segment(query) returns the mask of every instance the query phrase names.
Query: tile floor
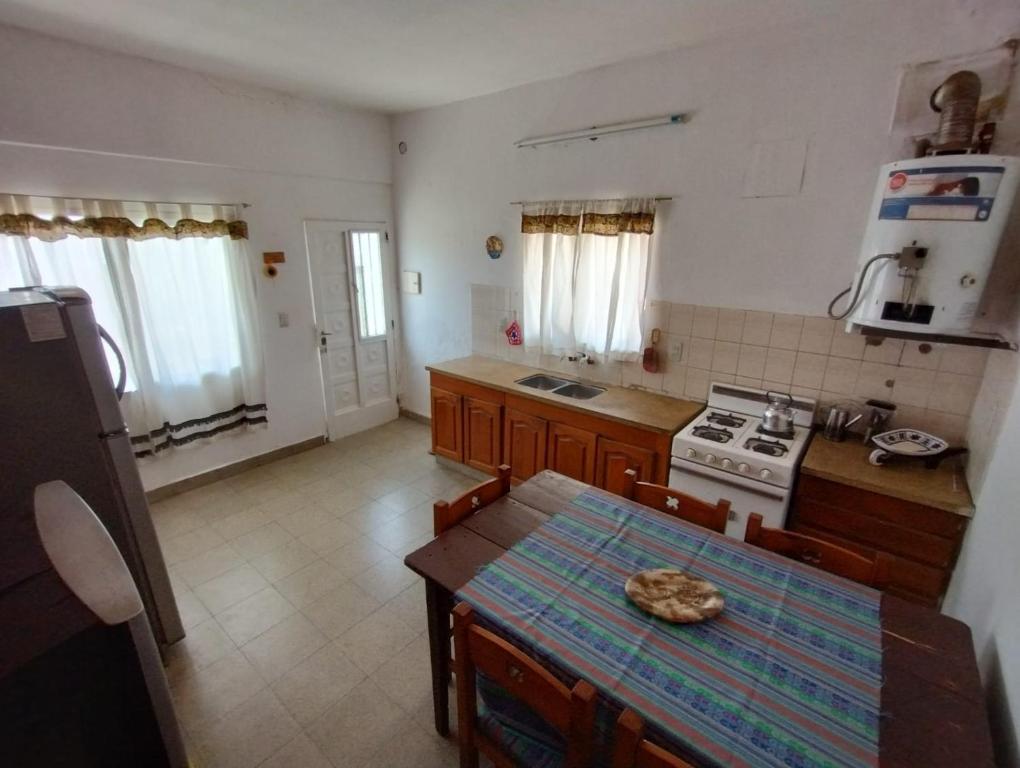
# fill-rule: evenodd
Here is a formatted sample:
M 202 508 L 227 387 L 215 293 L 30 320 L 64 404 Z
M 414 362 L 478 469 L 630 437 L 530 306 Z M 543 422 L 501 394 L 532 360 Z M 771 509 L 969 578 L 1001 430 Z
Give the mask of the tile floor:
M 155 504 L 153 512 L 188 636 L 171 648 L 167 674 L 194 767 L 199 768 L 401 768 L 457 765 L 456 741 L 441 739 L 433 730 L 423 582 L 401 563 L 404 556 L 431 538 L 433 500 L 457 495 L 477 481 L 439 466 L 428 452 L 429 428 L 402 418 L 381 427 L 253 470 Z

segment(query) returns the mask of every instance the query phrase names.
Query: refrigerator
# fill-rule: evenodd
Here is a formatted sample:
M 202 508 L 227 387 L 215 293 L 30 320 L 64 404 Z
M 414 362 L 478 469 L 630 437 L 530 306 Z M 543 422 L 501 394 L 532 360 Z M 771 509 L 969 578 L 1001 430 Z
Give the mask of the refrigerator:
M 96 323 L 89 294 L 79 288 L 34 288 L 0 292 L 0 502 L 5 508 L 0 519 L 0 593 L 11 587 L 34 567 L 27 560 L 33 548 L 18 547 L 19 538 L 32 532 L 10 529 L 29 518 L 36 486 L 52 481 L 63 481 L 92 509 L 115 542 L 137 587 L 156 643 L 162 648 L 184 637 L 184 631 L 120 407 L 118 386 L 114 383 L 102 345 L 113 341 Z M 119 382 L 122 391 L 124 377 L 122 361 Z

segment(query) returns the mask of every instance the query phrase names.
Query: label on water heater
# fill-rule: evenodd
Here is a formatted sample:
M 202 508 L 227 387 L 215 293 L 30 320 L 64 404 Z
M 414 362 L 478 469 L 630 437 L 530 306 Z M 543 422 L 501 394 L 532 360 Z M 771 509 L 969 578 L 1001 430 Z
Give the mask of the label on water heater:
M 933 220 L 983 222 L 989 218 L 994 200 L 1005 171 L 1005 167 L 971 166 L 926 167 L 895 170 L 889 173 L 879 213 L 879 219 L 902 220 Z

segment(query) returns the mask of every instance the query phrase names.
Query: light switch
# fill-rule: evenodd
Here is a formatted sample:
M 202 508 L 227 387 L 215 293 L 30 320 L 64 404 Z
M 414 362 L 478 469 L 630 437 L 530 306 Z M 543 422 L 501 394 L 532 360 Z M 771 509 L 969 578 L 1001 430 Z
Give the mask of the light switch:
M 289 314 L 285 312 L 278 312 L 278 324 L 280 328 L 284 328 L 289 327 L 290 323 L 289 318 Z
M 412 294 L 421 294 L 421 276 L 420 272 L 412 271 L 403 271 L 401 280 L 402 292 Z

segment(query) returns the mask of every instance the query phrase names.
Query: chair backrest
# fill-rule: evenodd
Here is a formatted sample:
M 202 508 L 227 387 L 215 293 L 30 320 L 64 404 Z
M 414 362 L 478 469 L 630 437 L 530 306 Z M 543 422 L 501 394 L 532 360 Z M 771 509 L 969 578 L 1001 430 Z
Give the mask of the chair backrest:
M 454 607 L 454 625 L 455 663 L 458 709 L 458 734 L 461 752 L 461 766 L 477 766 L 477 753 L 479 749 L 498 765 L 509 765 L 505 751 L 477 728 L 476 671 L 480 671 L 513 698 L 527 705 L 541 718 L 563 736 L 567 748 L 563 768 L 589 768 L 592 759 L 596 698 L 596 691 L 592 685 L 582 679 L 570 690 L 529 656 L 508 642 L 476 624 L 473 609 L 465 602 Z
M 790 531 L 763 527 L 763 519 L 760 514 L 750 513 L 745 532 L 745 542 L 766 549 L 837 575 L 871 586 L 876 586 L 876 559 L 867 557 L 824 540 Z
M 728 500 L 719 499 L 714 505 L 665 486 L 637 481 L 636 470 L 628 469 L 624 472 L 623 495 L 627 498 L 689 522 L 719 533 L 725 532 L 731 504 Z
M 479 484 L 452 501 L 439 501 L 434 504 L 434 535 L 438 536 L 478 510 L 510 492 L 510 476 L 511 468 L 507 465 L 501 465 L 498 469 L 498 476 Z
M 643 738 L 644 724 L 641 718 L 630 709 L 625 709 L 616 723 L 614 735 L 612 768 L 693 768 L 690 764 Z

